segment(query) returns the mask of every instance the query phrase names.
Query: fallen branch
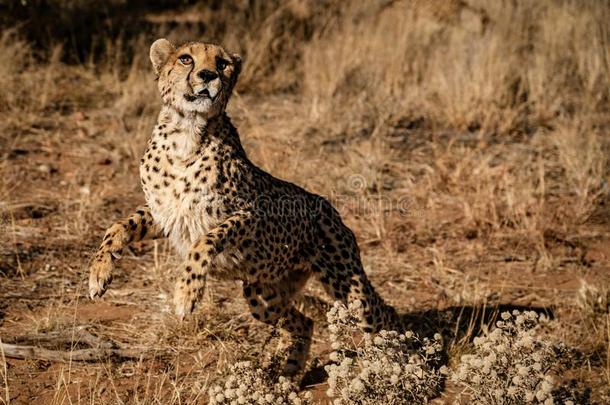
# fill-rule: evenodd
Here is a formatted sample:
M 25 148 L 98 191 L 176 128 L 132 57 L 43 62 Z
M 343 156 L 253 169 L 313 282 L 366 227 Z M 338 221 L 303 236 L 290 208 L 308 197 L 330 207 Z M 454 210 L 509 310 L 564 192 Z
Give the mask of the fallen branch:
M 8 343 L 14 344 L 29 345 L 40 344 L 44 343 L 57 345 L 60 344 L 68 344 L 72 345 L 77 344 L 86 344 L 91 347 L 113 348 L 113 344 L 109 342 L 105 341 L 85 330 L 85 326 L 79 326 L 72 330 L 58 331 L 29 335 L 20 336 L 9 340 Z
M 1 343 L 1 348 L 4 353 L 5 357 L 21 359 L 35 359 L 56 362 L 85 361 L 98 361 L 114 357 L 120 358 L 139 359 L 154 357 L 140 349 L 99 348 L 81 349 L 71 351 L 51 350 L 39 347 L 9 344 Z
M 127 347 L 121 344 L 117 345 L 104 340 L 86 331 L 83 325 L 72 330 L 52 332 L 22 336 L 11 339 L 11 343 L 4 343 L 0 338 L 0 351 L 6 358 L 29 359 L 35 359 L 56 362 L 64 362 L 79 361 L 92 362 L 112 358 L 143 359 L 155 357 L 155 353 L 147 353 L 147 348 Z M 61 350 L 54 350 L 32 345 L 42 343 L 55 346 L 69 346 L 71 349 Z M 90 348 L 75 348 L 84 344 Z

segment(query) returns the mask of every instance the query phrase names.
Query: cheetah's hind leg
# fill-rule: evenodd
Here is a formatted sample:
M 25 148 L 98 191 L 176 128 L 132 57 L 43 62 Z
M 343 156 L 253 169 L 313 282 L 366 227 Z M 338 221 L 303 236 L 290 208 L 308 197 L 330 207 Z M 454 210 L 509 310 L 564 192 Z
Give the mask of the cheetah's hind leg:
M 286 280 L 273 284 L 266 284 L 256 283 L 245 285 L 243 289 L 243 293 L 254 318 L 269 325 L 278 325 L 289 334 L 289 339 L 282 342 L 287 354 L 287 359 L 283 371 L 283 375 L 291 377 L 299 373 L 303 369 L 310 348 L 313 331 L 313 321 L 294 307 L 292 297 L 304 283 L 308 275 L 295 279 L 294 283 L 286 282 Z
M 359 250 L 353 233 L 342 224 L 335 224 L 335 226 L 327 226 L 323 223 L 322 230 L 326 242 L 320 249 L 318 257 L 313 262 L 312 269 L 328 294 L 334 299 L 343 302 L 346 306 L 355 301 L 360 301 L 361 305 L 359 310 L 360 326 L 366 333 L 377 332 L 383 329 L 400 331 L 402 327 L 400 319 L 394 308 L 386 304 L 382 298 L 376 291 L 365 273 L 360 258 Z

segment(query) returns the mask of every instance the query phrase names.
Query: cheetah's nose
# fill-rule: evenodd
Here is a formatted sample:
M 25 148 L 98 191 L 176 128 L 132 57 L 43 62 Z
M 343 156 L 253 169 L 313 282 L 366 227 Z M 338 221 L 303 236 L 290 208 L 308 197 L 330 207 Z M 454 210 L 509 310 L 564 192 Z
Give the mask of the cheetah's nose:
M 207 69 L 202 69 L 198 74 L 199 77 L 205 82 L 209 82 L 217 78 L 218 77 L 218 73 Z

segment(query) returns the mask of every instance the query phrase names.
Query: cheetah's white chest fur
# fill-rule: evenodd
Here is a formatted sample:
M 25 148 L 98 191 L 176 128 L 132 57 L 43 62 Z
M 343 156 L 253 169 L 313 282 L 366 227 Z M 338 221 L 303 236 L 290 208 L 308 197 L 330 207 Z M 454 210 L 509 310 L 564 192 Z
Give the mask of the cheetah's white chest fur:
M 161 228 L 179 254 L 184 257 L 193 244 L 215 226 L 218 219 L 208 213 L 215 210 L 205 209 L 214 205 L 219 199 L 211 190 L 210 184 L 215 180 L 216 173 L 209 157 L 198 151 L 197 132 L 190 127 L 171 122 L 164 124 L 161 117 L 144 155 L 140 169 L 140 175 L 146 200 L 154 220 Z

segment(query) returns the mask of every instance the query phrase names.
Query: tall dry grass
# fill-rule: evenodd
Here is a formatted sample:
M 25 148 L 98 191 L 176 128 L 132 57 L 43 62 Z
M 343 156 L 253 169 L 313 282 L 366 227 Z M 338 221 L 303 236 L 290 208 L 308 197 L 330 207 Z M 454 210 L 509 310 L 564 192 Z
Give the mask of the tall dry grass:
M 318 110 L 320 101 L 329 104 L 325 109 L 335 112 L 343 106 L 348 119 L 380 110 L 388 116 L 422 115 L 434 124 L 460 130 L 469 129 L 506 133 L 517 130 L 527 132 L 550 125 L 559 117 L 589 116 L 606 110 L 609 99 L 610 34 L 607 23 L 610 13 L 607 3 L 594 1 L 583 2 L 546 0 L 535 2 L 528 1 L 470 2 L 485 12 L 484 17 L 464 7 L 451 9 L 458 17 L 458 21 L 450 25 L 440 22 L 433 16 L 420 13 L 410 2 L 398 2 L 379 12 L 356 11 L 339 21 L 335 28 L 319 35 L 304 48 L 304 90 L 315 102 L 314 109 Z M 377 2 L 366 2 L 366 10 L 374 10 Z

